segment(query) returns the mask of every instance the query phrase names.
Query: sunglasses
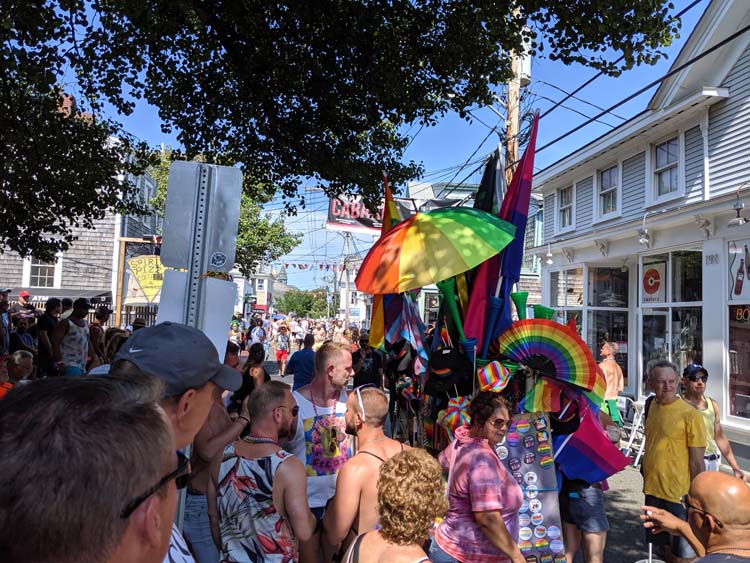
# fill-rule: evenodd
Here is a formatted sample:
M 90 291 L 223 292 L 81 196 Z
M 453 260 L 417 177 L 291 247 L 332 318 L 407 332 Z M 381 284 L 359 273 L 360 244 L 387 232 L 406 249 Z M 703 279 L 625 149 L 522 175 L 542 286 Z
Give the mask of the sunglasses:
M 680 498 L 680 503 L 686 511 L 690 509 L 707 515 L 714 519 L 717 525 L 721 528 L 725 527 L 722 522 L 712 514 L 695 506 L 690 504 L 688 498 L 687 494 Z
M 357 396 L 358 404 L 361 411 L 361 415 L 363 420 L 365 419 L 365 411 L 363 403 L 361 394 L 361 390 L 370 387 L 376 387 L 376 385 L 372 383 L 368 383 L 357 387 L 354 390 Z
M 120 516 L 122 519 L 126 519 L 149 497 L 155 493 L 172 480 L 175 480 L 175 485 L 178 490 L 185 488 L 188 484 L 191 470 L 189 459 L 186 455 L 179 451 L 177 451 L 178 464 L 176 469 L 163 477 L 153 487 L 149 488 L 146 492 L 129 502 L 122 510 Z
M 707 382 L 708 376 L 706 375 L 700 375 L 694 374 L 688 376 L 687 379 L 692 382 L 699 382 L 697 381 Z

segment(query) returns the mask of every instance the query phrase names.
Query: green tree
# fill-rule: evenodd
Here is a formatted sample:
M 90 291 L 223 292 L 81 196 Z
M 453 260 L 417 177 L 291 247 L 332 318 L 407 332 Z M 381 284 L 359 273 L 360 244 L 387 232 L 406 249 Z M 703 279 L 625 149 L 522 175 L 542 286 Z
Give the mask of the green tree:
M 113 179 L 132 163 L 123 157 L 134 149 L 127 143 L 114 148 L 103 141 L 110 134 L 126 139 L 117 123 L 101 119 L 106 102 L 125 115 L 143 98 L 157 107 L 166 131 L 175 131 L 188 159 L 201 154 L 210 162 L 238 164 L 246 175 L 253 201 L 257 193 L 295 195 L 302 178 L 313 178 L 330 194 L 360 193 L 370 205 L 380 199 L 380 171 L 387 171 L 394 184 L 420 175 L 420 164 L 400 161 L 409 140 L 402 125 L 417 122 L 430 126 L 449 110 L 467 118 L 470 107 L 488 103 L 511 75 L 511 52 L 520 52 L 528 39 L 531 53 L 568 63 L 580 63 L 613 74 L 637 64 L 655 62 L 680 26 L 669 14 L 670 0 L 589 0 L 580 3 L 555 0 L 414 0 L 410 2 L 374 2 L 362 0 L 319 0 L 315 2 L 128 0 L 7 0 L 0 14 L 0 82 L 4 105 L 0 125 L 0 206 L 7 215 L 23 204 L 30 210 L 0 222 L 0 243 L 14 247 L 55 248 L 68 238 L 70 224 L 87 224 L 106 209 L 127 205 L 128 188 L 116 193 Z M 95 118 L 71 138 L 71 120 L 56 119 L 59 85 L 69 79 Z M 48 233 L 33 241 L 29 234 Z M 37 206 L 28 203 L 43 194 Z M 622 62 L 610 62 L 622 53 Z
M 269 263 L 288 253 L 301 242 L 302 235 L 287 232 L 282 218 L 273 218 L 262 210 L 262 204 L 266 200 L 254 200 L 248 194 L 256 191 L 253 186 L 248 186 L 248 178 L 243 178 L 243 192 L 241 197 L 236 254 L 236 264 L 244 276 L 249 277 L 260 263 Z M 150 203 L 153 208 L 162 217 L 165 209 L 169 167 L 173 161 L 181 158 L 181 154 L 173 152 L 171 148 L 166 148 L 160 155 L 158 164 L 151 169 L 151 174 L 157 182 L 157 193 Z M 199 156 L 193 160 L 204 161 Z M 263 194 L 256 194 L 257 198 Z
M 310 290 L 290 290 L 274 300 L 274 305 L 275 309 L 284 313 L 294 312 L 300 317 L 304 317 L 317 318 L 326 316 L 327 308 L 327 294 L 324 288 Z

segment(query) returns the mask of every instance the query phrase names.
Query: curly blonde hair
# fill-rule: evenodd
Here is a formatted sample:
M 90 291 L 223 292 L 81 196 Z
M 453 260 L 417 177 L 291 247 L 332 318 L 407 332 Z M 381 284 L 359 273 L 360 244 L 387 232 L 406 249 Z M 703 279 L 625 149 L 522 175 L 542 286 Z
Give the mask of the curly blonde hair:
M 381 467 L 377 486 L 378 494 L 378 506 L 382 537 L 389 542 L 399 545 L 422 543 L 428 536 L 429 531 L 438 517 L 442 517 L 447 513 L 448 507 L 445 484 L 440 464 L 423 449 L 414 448 L 399 453 L 388 460 Z

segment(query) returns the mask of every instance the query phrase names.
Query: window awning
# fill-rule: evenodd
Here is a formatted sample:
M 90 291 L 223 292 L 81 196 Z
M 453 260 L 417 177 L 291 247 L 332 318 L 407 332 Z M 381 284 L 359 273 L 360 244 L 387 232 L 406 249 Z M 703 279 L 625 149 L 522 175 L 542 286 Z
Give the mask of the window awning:
M 14 301 L 18 299 L 18 294 L 22 291 L 28 291 L 31 295 L 30 301 L 36 303 L 40 302 L 44 303 L 48 299 L 53 297 L 74 299 L 82 297 L 87 298 L 93 303 L 111 303 L 112 299 L 112 295 L 111 291 L 94 290 L 85 290 L 54 288 L 29 288 L 22 287 L 18 288 L 14 288 L 9 295 L 10 300 Z

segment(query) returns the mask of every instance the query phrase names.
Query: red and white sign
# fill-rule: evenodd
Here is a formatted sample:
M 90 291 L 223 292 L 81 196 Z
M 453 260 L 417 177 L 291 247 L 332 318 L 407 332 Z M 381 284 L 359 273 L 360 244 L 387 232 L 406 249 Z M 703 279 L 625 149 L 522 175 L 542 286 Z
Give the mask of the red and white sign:
M 665 302 L 665 263 L 658 263 L 645 266 L 642 281 L 642 303 L 661 303 Z

